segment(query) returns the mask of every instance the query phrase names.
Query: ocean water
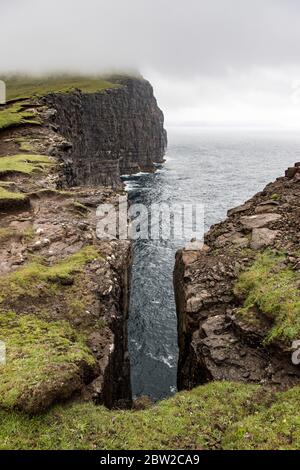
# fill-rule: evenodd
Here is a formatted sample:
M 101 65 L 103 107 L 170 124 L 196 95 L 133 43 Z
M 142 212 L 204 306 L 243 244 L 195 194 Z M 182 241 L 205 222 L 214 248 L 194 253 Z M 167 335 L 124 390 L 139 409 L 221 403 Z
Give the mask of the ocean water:
M 225 218 L 227 210 L 242 203 L 277 177 L 283 175 L 285 169 L 300 160 L 300 132 L 230 129 L 172 128 L 168 130 L 169 144 L 165 163 L 153 174 L 141 174 L 124 178 L 131 202 L 142 203 L 148 206 L 154 203 L 200 203 L 204 205 L 204 218 L 206 230 L 213 224 Z M 134 244 L 134 253 L 129 322 L 129 347 L 131 363 L 131 377 L 134 396 L 147 395 L 154 400 L 159 400 L 170 395 L 176 391 L 177 360 L 178 355 L 176 314 L 172 278 L 176 250 L 185 244 L 187 240 L 136 240 Z

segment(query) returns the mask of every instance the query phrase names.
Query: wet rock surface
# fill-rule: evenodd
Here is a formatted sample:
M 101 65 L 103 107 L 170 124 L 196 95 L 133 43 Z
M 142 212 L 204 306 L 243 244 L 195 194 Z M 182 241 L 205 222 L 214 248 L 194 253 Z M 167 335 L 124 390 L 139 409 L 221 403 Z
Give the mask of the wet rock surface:
M 266 249 L 276 253 L 285 253 L 292 270 L 299 271 L 300 189 L 298 164 L 293 169 L 289 169 L 285 177 L 278 179 L 241 206 L 230 210 L 226 220 L 211 227 L 205 236 L 205 249 L 190 251 L 184 249 L 177 251 L 174 281 L 178 321 L 178 338 L 180 354 L 178 368 L 178 389 L 188 389 L 211 380 L 229 380 L 261 383 L 278 387 L 287 387 L 300 382 L 300 368 L 292 363 L 291 357 L 292 345 L 279 342 L 267 344 L 265 340 L 273 322 L 258 310 L 254 308 L 244 316 L 238 313 L 243 304 L 243 299 L 236 294 L 234 287 L 240 274 L 252 266 L 258 254 Z

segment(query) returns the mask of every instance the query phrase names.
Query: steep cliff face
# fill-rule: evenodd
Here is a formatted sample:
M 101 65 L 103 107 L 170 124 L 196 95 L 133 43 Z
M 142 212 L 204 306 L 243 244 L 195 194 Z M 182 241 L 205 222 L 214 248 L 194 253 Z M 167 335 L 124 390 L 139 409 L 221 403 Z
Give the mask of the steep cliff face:
M 83 184 L 96 185 L 102 184 L 116 186 L 120 184 L 120 175 L 137 172 L 141 170 L 153 171 L 155 162 L 162 162 L 167 143 L 166 134 L 163 125 L 163 115 L 154 97 L 152 87 L 147 80 L 136 78 L 114 80 L 118 87 L 91 94 L 83 93 L 79 91 L 66 94 L 48 94 L 44 101 L 50 109 L 48 117 L 54 128 L 70 142 L 70 146 L 66 145 L 61 154 L 66 163 L 66 176 L 68 185 L 79 185 Z
M 112 407 L 131 406 L 130 370 L 127 343 L 127 325 L 131 260 L 131 246 L 129 241 L 106 241 L 97 238 L 96 231 L 97 222 L 96 209 L 100 203 L 116 204 L 118 196 L 111 188 L 76 187 L 64 192 L 56 189 L 60 167 L 56 159 L 33 153 L 0 157 L 0 164 L 7 161 L 16 172 L 3 174 L 1 184 L 7 188 L 1 201 L 0 236 L 0 288 L 1 292 L 0 339 L 6 343 L 8 352 L 7 367 L 1 368 L 0 407 L 13 407 L 32 413 L 42 412 L 56 402 L 79 397 Z M 32 145 L 31 152 L 48 148 L 49 144 L 59 145 L 59 137 L 42 128 L 23 128 L 22 135 L 15 131 L 5 137 L 12 143 L 26 137 L 26 142 Z M 35 164 L 32 173 L 28 173 L 30 166 Z
M 130 369 L 127 342 L 127 325 L 131 263 L 131 245 L 129 241 L 99 239 L 96 232 L 97 220 L 96 208 L 102 203 L 117 204 L 121 188 L 120 174 L 155 168 L 153 163 L 162 161 L 166 145 L 166 134 L 163 127 L 163 116 L 156 103 L 151 85 L 143 79 L 118 79 L 113 83 L 100 80 L 72 80 L 57 78 L 42 86 L 37 80 L 24 79 L 11 83 L 9 87 L 13 96 L 22 96 L 30 90 L 29 96 L 5 107 L 5 125 L 0 131 L 0 245 L 0 339 L 6 343 L 9 352 L 7 367 L 1 369 L 0 407 L 15 408 L 32 413 L 39 413 L 58 401 L 79 398 L 118 407 L 131 405 Z M 74 90 L 74 83 L 82 85 L 81 90 Z M 39 96 L 46 89 L 48 93 L 43 97 Z M 18 118 L 11 121 L 11 113 Z M 111 186 L 119 186 L 117 193 Z
M 300 381 L 300 367 L 292 362 L 293 341 L 300 339 L 299 319 L 300 311 L 300 269 L 299 246 L 300 212 L 300 164 L 286 171 L 286 177 L 278 179 L 243 205 L 229 211 L 225 221 L 212 227 L 206 235 L 203 249 L 199 251 L 180 250 L 177 254 L 174 278 L 178 320 L 178 338 L 180 352 L 178 370 L 178 389 L 190 388 L 212 380 L 225 380 L 269 384 L 275 386 L 290 386 Z

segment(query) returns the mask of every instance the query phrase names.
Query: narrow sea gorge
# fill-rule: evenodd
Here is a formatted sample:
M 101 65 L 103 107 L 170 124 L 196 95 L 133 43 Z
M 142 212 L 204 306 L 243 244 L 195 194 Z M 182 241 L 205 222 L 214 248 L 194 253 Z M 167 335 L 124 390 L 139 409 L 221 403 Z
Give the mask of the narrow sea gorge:
M 216 451 L 234 450 L 300 450 L 300 80 L 299 43 L 300 1 L 238 2 L 234 0 L 146 1 L 61 0 L 49 2 L 1 0 L 1 31 L 5 48 L 0 65 L 0 460 L 32 463 L 42 455 L 53 462 L 118 465 L 133 469 L 139 465 L 199 465 Z M 223 465 L 226 454 L 217 452 Z
M 237 129 L 168 128 L 169 144 L 165 163 L 159 167 L 155 173 L 145 173 L 123 178 L 131 203 L 141 203 L 149 207 L 152 203 L 181 204 L 203 204 L 205 213 L 205 230 L 225 218 L 227 210 L 242 203 L 283 172 L 290 165 L 299 160 L 300 146 L 300 136 L 295 132 Z M 131 362 L 131 375 L 133 396 L 148 395 L 154 400 L 159 400 L 176 392 L 177 360 L 178 356 L 176 311 L 173 288 L 174 257 L 177 249 L 185 245 L 187 240 L 138 240 L 134 242 L 134 252 L 129 322 L 129 346 Z

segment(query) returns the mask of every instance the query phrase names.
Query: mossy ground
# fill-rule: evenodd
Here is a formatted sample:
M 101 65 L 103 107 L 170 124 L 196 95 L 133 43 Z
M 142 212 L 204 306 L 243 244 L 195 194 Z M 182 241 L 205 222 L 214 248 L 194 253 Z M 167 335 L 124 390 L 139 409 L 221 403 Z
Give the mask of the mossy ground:
M 24 200 L 25 199 L 25 195 L 21 193 L 17 192 L 13 192 L 9 191 L 4 188 L 0 187 L 0 201 L 20 200 Z
M 6 343 L 6 364 L 0 367 L 0 406 L 6 408 L 17 406 L 23 395 L 28 395 L 27 401 L 33 399 L 33 392 L 35 388 L 46 382 L 53 385 L 62 380 L 67 380 L 68 376 L 73 375 L 80 362 L 84 361 L 91 366 L 94 362 L 93 356 L 86 346 L 83 338 L 66 322 L 45 322 L 31 315 L 17 315 L 13 312 L 0 312 L 0 339 Z M 30 408 L 31 404 L 27 403 L 26 407 Z
M 281 392 L 277 394 L 272 404 L 264 408 L 258 413 L 251 414 L 232 426 L 224 436 L 222 444 L 224 448 L 229 449 L 254 450 L 300 450 L 300 415 L 299 411 L 300 393 L 300 387 L 296 387 L 286 392 Z
M 52 265 L 47 265 L 42 258 L 35 258 L 25 266 L 0 277 L 0 340 L 5 342 L 7 350 L 7 364 L 0 367 L 0 407 L 15 407 L 32 412 L 46 409 L 56 397 L 68 396 L 81 386 L 81 377 L 84 369 L 93 367 L 94 360 L 91 352 L 86 345 L 86 331 L 85 327 L 74 329 L 71 319 L 84 314 L 90 300 L 83 279 L 86 264 L 100 258 L 99 252 L 92 246 L 87 246 L 74 254 Z M 62 312 L 62 316 L 57 318 L 57 306 Z M 12 235 L 3 230 L 3 237 Z
M 15 141 L 19 146 L 20 153 L 21 152 L 34 152 L 32 144 L 28 138 L 24 137 L 20 137 L 20 138 L 15 139 Z
M 35 95 L 40 96 L 55 92 L 69 92 L 75 89 L 79 89 L 83 92 L 87 93 L 91 93 L 104 90 L 110 88 L 114 88 L 118 86 L 100 77 L 94 76 L 87 76 L 60 75 L 56 76 L 45 76 L 41 77 L 19 76 L 1 77 L 6 83 L 7 100 L 30 98 Z
M 0 306 L 8 303 L 12 303 L 25 297 L 33 298 L 48 294 L 53 294 L 62 286 L 70 284 L 73 280 L 73 275 L 80 272 L 87 263 L 95 258 L 99 258 L 99 254 L 93 246 L 87 246 L 73 255 L 51 266 L 43 265 L 43 260 L 39 259 L 32 262 L 19 269 L 1 277 L 0 278 Z
M 257 308 L 274 323 L 265 341 L 269 342 L 280 340 L 287 343 L 300 338 L 300 298 L 299 289 L 300 277 L 299 273 L 287 265 L 285 255 L 274 254 L 270 250 L 266 252 L 258 256 L 255 262 L 248 270 L 241 274 L 235 288 L 235 293 L 245 298 L 244 305 L 240 312 L 245 318 L 252 308 Z
M 277 449 L 281 448 L 300 449 L 300 419 L 298 409 L 300 389 L 296 388 L 287 392 L 275 394 L 259 386 L 221 382 L 214 382 L 187 392 L 182 392 L 146 410 L 140 411 L 110 411 L 101 406 L 97 406 L 92 403 L 77 403 L 56 406 L 43 415 L 32 417 L 13 411 L 0 411 L 0 448 L 5 449 L 106 449 L 110 450 L 141 449 L 145 450 L 174 449 Z
M 16 104 L 10 106 L 3 109 L 0 108 L 0 130 L 6 129 L 10 127 L 14 127 L 25 123 L 30 124 L 38 124 L 35 113 L 33 111 L 23 110 L 20 104 L 16 103 Z
M 29 175 L 36 171 L 41 171 L 46 168 L 53 163 L 51 159 L 44 155 L 37 155 L 21 154 L 9 156 L 0 157 L 0 176 L 11 173 L 20 173 Z

